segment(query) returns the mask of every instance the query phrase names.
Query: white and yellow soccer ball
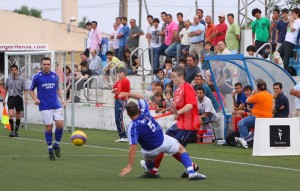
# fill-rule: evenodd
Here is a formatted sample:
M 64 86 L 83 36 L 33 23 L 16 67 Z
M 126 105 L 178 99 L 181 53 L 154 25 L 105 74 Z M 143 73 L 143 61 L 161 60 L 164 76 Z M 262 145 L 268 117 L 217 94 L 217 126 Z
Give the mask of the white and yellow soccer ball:
M 83 131 L 77 130 L 78 131 L 74 131 L 71 136 L 71 140 L 72 144 L 76 146 L 80 146 L 84 145 L 87 140 L 87 136 Z

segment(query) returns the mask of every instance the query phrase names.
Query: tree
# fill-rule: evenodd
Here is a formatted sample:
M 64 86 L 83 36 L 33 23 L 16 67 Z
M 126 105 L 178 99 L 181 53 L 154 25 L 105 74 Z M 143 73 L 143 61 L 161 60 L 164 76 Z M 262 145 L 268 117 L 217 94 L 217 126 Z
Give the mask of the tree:
M 85 29 L 86 27 L 86 22 L 88 22 L 88 18 L 84 16 L 80 22 L 78 23 L 78 27 L 83 28 Z
M 38 18 L 42 18 L 42 11 L 34 8 L 29 9 L 28 6 L 24 5 L 19 9 L 15 9 L 13 12 L 26 15 L 28 16 L 32 16 Z
M 293 9 L 294 8 L 299 7 L 300 3 L 300 0 L 285 0 L 286 4 L 287 5 L 289 10 Z

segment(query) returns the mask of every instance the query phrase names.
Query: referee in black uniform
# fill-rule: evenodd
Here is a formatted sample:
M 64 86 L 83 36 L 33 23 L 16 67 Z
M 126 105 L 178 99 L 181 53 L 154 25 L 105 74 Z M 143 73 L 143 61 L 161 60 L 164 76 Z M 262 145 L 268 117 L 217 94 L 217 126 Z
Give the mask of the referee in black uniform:
M 25 81 L 25 79 L 19 75 L 18 66 L 16 65 L 11 65 L 10 69 L 11 71 L 11 75 L 6 79 L 4 95 L 3 101 L 3 105 L 4 107 L 6 103 L 5 100 L 6 96 L 8 93 L 8 98 L 7 102 L 8 108 L 9 118 L 9 122 L 11 127 L 11 131 L 9 135 L 9 137 L 18 137 L 18 131 L 20 123 L 21 113 L 24 109 L 23 104 L 23 93 L 24 91 L 25 103 L 26 105 L 28 102 L 28 97 L 27 99 L 28 93 Z M 14 115 L 14 109 L 16 112 L 15 111 L 16 121 L 16 126 L 14 129 L 14 123 L 13 119 Z

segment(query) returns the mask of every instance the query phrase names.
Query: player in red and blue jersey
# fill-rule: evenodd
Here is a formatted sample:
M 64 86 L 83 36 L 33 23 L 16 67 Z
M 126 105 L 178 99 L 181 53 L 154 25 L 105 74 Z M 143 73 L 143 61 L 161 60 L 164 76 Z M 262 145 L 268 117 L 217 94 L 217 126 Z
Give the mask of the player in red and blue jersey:
M 188 173 L 189 180 L 198 180 L 205 179 L 207 176 L 195 172 L 190 158 L 184 147 L 175 139 L 169 136 L 164 134 L 162 129 L 160 126 L 151 115 L 146 100 L 142 99 L 143 96 L 136 94 L 132 94 L 123 92 L 119 95 L 126 97 L 130 97 L 138 100 L 138 104 L 131 102 L 127 104 L 126 109 L 128 115 L 132 120 L 127 129 L 127 135 L 129 142 L 130 146 L 128 163 L 126 167 L 121 170 L 120 176 L 123 176 L 130 172 L 136 155 L 137 146 L 138 142 L 142 148 L 142 154 L 147 166 L 148 172 L 140 177 L 143 178 L 159 178 L 159 174 L 154 168 L 155 158 L 161 153 L 165 153 L 173 155 L 179 155 L 180 161 L 185 167 Z
M 65 106 L 65 103 L 63 99 L 62 92 L 59 86 L 59 79 L 55 72 L 51 72 L 51 59 L 47 57 L 43 57 L 41 61 L 41 65 L 42 71 L 38 73 L 33 76 L 32 83 L 30 89 L 30 94 L 33 99 L 35 104 L 39 105 L 39 109 L 41 113 L 45 127 L 45 136 L 46 142 L 48 146 L 49 158 L 51 160 L 55 160 L 55 154 L 58 158 L 61 156 L 60 151 L 60 146 L 59 146 L 62 136 L 64 124 L 63 117 L 62 106 Z M 56 123 L 55 138 L 55 142 L 52 147 L 52 137 L 53 119 Z M 34 91 L 35 88 L 37 88 L 37 97 Z

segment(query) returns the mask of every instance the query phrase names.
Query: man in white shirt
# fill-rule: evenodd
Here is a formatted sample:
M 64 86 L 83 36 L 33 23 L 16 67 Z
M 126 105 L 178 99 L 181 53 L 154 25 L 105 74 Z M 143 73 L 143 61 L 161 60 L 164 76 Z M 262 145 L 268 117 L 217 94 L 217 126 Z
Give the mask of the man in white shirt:
M 117 38 L 117 34 L 118 36 L 120 29 L 124 26 L 121 23 L 121 19 L 122 18 L 118 17 L 115 19 L 116 23 L 115 21 L 116 25 L 116 30 L 115 30 L 113 43 L 114 55 L 115 56 L 117 57 L 119 53 L 119 39 Z
M 296 82 L 298 83 L 291 89 L 290 94 L 291 95 L 295 96 L 295 110 L 294 117 L 300 117 L 300 82 Z
M 283 43 L 280 47 L 278 51 L 283 59 L 284 69 L 287 70 L 288 70 L 289 62 L 289 60 L 292 55 L 294 47 L 297 43 L 297 37 L 299 32 L 300 26 L 300 21 L 299 17 L 300 13 L 300 9 L 299 8 L 295 8 L 291 10 L 291 15 L 289 18 L 289 22 L 286 35 L 285 37 L 285 41 Z
M 85 49 L 84 54 L 88 57 L 89 57 L 91 44 L 92 36 L 92 34 L 91 36 L 93 30 L 91 26 L 91 23 L 90 22 L 86 22 L 86 29 L 88 30 L 87 39 L 87 44 L 86 44 L 87 46 L 86 51 Z
M 217 117 L 217 114 L 212 104 L 211 100 L 207 97 L 206 98 L 204 90 L 202 87 L 198 87 L 197 90 L 197 94 L 198 106 L 198 110 L 201 124 L 204 123 L 208 123 L 214 121 L 216 121 Z
M 157 50 L 159 49 L 157 48 L 161 46 L 161 36 L 159 34 L 160 30 L 161 32 L 161 27 L 159 26 L 159 22 L 160 22 L 158 18 L 154 18 L 153 21 L 153 26 L 149 29 L 148 42 L 150 47 L 152 48 L 153 52 L 153 59 L 154 57 L 153 64 L 153 71 L 157 71 L 155 70 L 159 68 L 159 56 Z
M 102 67 L 102 61 L 100 57 L 98 56 L 96 50 L 91 50 L 90 52 L 92 56 L 91 59 L 91 61 L 89 65 L 89 69 L 91 70 L 93 74 L 98 75 L 101 73 Z

